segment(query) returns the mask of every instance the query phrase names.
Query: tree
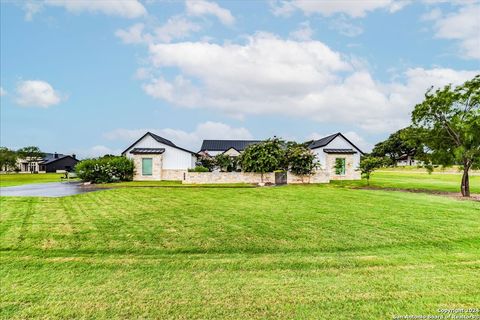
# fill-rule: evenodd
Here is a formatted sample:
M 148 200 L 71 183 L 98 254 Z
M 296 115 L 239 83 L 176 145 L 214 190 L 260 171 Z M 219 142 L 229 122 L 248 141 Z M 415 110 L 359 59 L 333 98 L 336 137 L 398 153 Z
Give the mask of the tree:
M 297 175 L 303 176 L 312 174 L 318 166 L 318 162 L 315 154 L 304 144 L 299 144 L 295 142 L 288 142 L 285 154 L 286 165 L 285 169 Z
M 261 180 L 263 183 L 263 175 L 267 172 L 272 172 L 279 169 L 282 169 L 282 164 L 284 157 L 285 142 L 277 138 L 269 139 L 257 144 L 250 145 L 242 152 L 240 161 L 243 171 L 261 173 Z
M 198 158 L 198 162 L 197 164 L 208 169 L 208 171 L 212 171 L 214 169 L 215 165 L 215 159 L 207 155 L 202 155 Z
M 5 147 L 0 147 L 0 172 L 1 170 L 5 171 L 14 170 L 17 168 L 17 156 L 16 152 Z
M 17 153 L 19 157 L 26 160 L 29 166 L 31 172 L 33 172 L 33 169 L 31 165 L 33 163 L 40 161 L 45 155 L 38 147 L 34 146 L 27 146 L 29 147 L 25 147 L 18 150 Z
M 389 157 L 391 165 L 396 165 L 396 162 L 401 156 L 406 155 L 411 157 L 416 156 L 420 156 L 423 152 L 424 147 L 421 141 L 418 139 L 416 134 L 414 134 L 415 129 L 411 127 L 407 127 L 397 131 L 393 133 L 384 141 L 377 143 L 374 147 L 372 151 L 371 155 L 375 157 Z
M 459 164 L 463 170 L 461 185 L 461 194 L 466 197 L 470 196 L 469 177 L 469 170 L 480 167 L 480 74 L 454 89 L 450 84 L 434 91 L 432 87 L 426 92 L 424 101 L 416 105 L 412 115 L 412 120 L 415 127 L 419 129 L 419 137 L 429 150 L 424 157 L 429 162 L 447 166 Z
M 359 169 L 361 171 L 362 177 L 366 178 L 367 182 L 368 186 L 371 174 L 377 169 L 385 165 L 385 158 L 381 158 L 372 156 L 363 156 L 360 162 Z
M 231 171 L 232 166 L 232 162 L 231 157 L 225 154 L 221 153 L 221 154 L 216 155 L 214 159 L 215 165 L 215 166 L 219 168 L 221 172 L 224 172 Z

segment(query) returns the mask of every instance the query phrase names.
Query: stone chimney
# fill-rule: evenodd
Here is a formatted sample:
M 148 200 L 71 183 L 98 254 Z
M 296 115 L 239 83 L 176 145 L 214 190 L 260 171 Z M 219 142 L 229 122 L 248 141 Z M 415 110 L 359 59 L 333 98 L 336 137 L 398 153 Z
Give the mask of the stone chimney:
M 56 151 L 54 154 L 54 158 L 57 159 L 58 158 L 58 154 Z
M 76 158 L 76 154 L 74 153 L 73 152 L 72 156 L 75 160 Z

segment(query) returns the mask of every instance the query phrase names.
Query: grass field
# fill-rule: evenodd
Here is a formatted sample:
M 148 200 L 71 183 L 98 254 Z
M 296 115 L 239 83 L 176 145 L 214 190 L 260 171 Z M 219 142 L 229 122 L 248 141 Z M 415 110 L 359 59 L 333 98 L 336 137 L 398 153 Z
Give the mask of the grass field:
M 19 185 L 35 183 L 60 182 L 61 178 L 64 174 L 51 173 L 39 174 L 35 174 L 25 173 L 23 174 L 0 174 L 0 187 L 14 186 Z
M 0 245 L 1 254 L 0 273 L 1 284 L 0 305 L 2 318 L 83 318 L 266 319 L 389 319 L 394 315 L 437 314 L 437 308 L 478 308 L 480 303 L 480 203 L 424 194 L 344 188 L 332 185 L 256 188 L 120 188 L 61 198 L 1 198 Z
M 421 190 L 445 192 L 460 192 L 461 174 L 449 174 L 435 173 L 429 174 L 425 172 L 373 172 L 369 186 L 379 188 L 389 188 L 411 190 Z M 331 183 L 340 186 L 344 186 L 363 187 L 367 186 L 366 180 L 359 181 L 335 181 Z M 470 187 L 472 193 L 480 193 L 480 176 L 470 176 Z

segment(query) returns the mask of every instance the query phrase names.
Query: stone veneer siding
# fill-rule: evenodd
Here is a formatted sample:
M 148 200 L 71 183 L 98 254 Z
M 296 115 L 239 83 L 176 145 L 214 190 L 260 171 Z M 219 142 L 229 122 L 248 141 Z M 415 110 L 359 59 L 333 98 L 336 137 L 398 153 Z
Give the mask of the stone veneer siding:
M 163 169 L 162 171 L 161 180 L 173 180 L 180 181 L 184 180 L 185 175 L 186 177 L 187 170 L 181 170 L 167 169 Z
M 134 171 L 135 169 L 133 180 L 139 181 L 162 180 L 162 154 L 137 154 L 133 156 L 134 166 Z M 152 158 L 152 176 L 146 176 L 142 175 L 142 158 Z
M 352 154 L 326 154 L 326 166 L 325 170 L 330 172 L 330 180 L 361 180 L 361 175 L 360 171 L 357 171 L 353 164 L 354 164 L 354 158 Z M 335 164 L 335 158 L 345 158 L 346 166 L 345 175 L 337 175 L 334 168 Z

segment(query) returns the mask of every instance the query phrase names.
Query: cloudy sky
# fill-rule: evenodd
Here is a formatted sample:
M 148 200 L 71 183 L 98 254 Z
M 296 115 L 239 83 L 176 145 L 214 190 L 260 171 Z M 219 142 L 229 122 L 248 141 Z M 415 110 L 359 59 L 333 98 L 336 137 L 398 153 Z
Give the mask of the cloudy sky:
M 450 83 L 459 84 L 480 72 L 480 1 L 399 0 L 325 1 L 280 0 L 264 1 L 226 1 L 84 0 L 7 1 L 1 0 L 1 145 L 13 148 L 36 144 L 47 152 L 76 153 L 84 157 L 119 152 L 148 130 L 173 140 L 177 145 L 198 151 L 202 139 L 261 139 L 276 136 L 301 141 L 341 131 L 366 150 L 393 131 L 408 125 L 411 110 L 431 85 L 440 86 Z

